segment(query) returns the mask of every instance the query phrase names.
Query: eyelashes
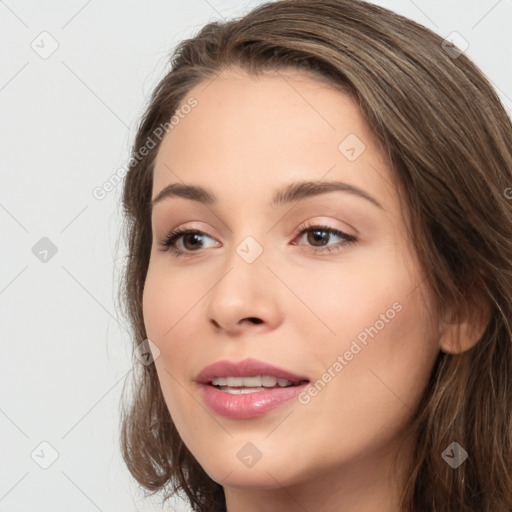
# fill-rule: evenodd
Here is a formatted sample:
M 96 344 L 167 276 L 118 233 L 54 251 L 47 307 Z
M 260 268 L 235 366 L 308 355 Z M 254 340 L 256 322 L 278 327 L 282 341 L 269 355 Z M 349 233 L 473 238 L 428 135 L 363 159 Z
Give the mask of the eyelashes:
M 177 228 L 169 233 L 159 245 L 163 248 L 161 250 L 165 252 L 172 251 L 174 255 L 179 256 L 188 254 L 190 252 L 199 252 L 197 251 L 189 251 L 178 249 L 176 244 L 178 240 L 182 240 L 186 237 L 194 236 L 197 242 L 197 239 L 201 240 L 205 237 L 211 238 L 209 236 L 202 232 L 198 230 Z
M 358 241 L 355 237 L 326 225 L 310 225 L 308 226 L 301 226 L 294 234 L 294 241 L 298 236 L 301 240 L 306 235 L 308 243 L 322 243 L 334 236 L 342 239 L 338 243 L 329 245 L 311 246 L 313 253 L 332 253 L 342 249 L 347 246 L 353 244 Z M 171 231 L 159 242 L 160 250 L 164 252 L 170 252 L 175 256 L 189 257 L 202 252 L 203 247 L 199 247 L 199 250 L 187 249 L 184 243 L 187 241 L 196 247 L 202 243 L 205 238 L 213 240 L 208 234 L 196 229 L 178 228 Z M 293 242 L 292 245 L 304 245 L 299 243 Z M 178 247 L 181 242 L 182 248 Z

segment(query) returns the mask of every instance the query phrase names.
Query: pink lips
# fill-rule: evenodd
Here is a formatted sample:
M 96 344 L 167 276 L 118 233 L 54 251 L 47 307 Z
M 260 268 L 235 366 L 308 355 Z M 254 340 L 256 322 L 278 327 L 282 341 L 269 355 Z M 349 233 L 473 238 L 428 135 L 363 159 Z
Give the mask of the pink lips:
M 258 417 L 263 415 L 296 396 L 308 385 L 309 381 L 307 377 L 294 374 L 270 364 L 250 359 L 237 362 L 225 360 L 217 362 L 204 368 L 195 379 L 201 386 L 202 396 L 207 406 L 214 412 L 224 417 L 239 419 L 249 419 Z M 212 379 L 218 377 L 242 377 L 263 376 L 265 375 L 285 379 L 300 384 L 288 387 L 282 387 L 268 388 L 262 391 L 244 394 L 232 394 L 222 391 L 217 387 L 211 384 Z

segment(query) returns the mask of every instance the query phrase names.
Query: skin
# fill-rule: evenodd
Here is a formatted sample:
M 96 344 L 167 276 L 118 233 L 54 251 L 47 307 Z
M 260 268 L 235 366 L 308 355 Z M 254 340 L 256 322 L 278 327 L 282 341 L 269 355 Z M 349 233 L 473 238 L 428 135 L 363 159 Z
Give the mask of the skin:
M 255 78 L 238 71 L 226 71 L 212 81 L 195 86 L 188 94 L 199 102 L 163 139 L 154 167 L 153 198 L 167 185 L 180 182 L 207 187 L 218 197 L 218 204 L 208 205 L 175 196 L 155 205 L 152 216 L 153 243 L 143 299 L 143 311 L 148 337 L 160 351 L 155 363 L 166 404 L 185 444 L 211 478 L 224 486 L 229 512 L 292 511 L 396 512 L 403 467 L 412 446 L 404 443 L 396 473 L 391 464 L 428 380 L 443 341 L 439 325 L 429 313 L 433 309 L 407 231 L 407 217 L 402 210 L 390 170 L 373 135 L 350 97 L 300 71 L 288 70 Z M 225 419 L 206 408 L 194 379 L 205 366 L 221 359 L 241 360 L 248 357 L 267 362 L 317 381 L 331 367 L 332 380 L 305 405 L 293 400 L 254 420 Z M 383 210 L 357 195 L 336 191 L 271 208 L 270 201 L 275 189 L 300 180 L 338 180 L 360 188 L 379 201 Z M 333 373 L 332 366 L 358 336 L 398 302 L 402 309 L 339 371 Z M 175 256 L 157 245 L 175 227 L 195 228 L 206 234 L 198 249 L 181 239 L 176 244 L 190 256 Z M 331 233 L 327 244 L 340 250 L 315 254 L 315 239 L 296 230 L 319 224 L 356 236 L 356 243 L 339 246 L 344 241 Z M 350 134 L 356 134 L 366 147 L 357 159 L 350 162 L 337 146 Z M 252 236 L 264 250 L 250 265 L 235 250 L 248 235 Z M 261 452 L 261 459 L 248 469 L 236 454 L 249 441 Z

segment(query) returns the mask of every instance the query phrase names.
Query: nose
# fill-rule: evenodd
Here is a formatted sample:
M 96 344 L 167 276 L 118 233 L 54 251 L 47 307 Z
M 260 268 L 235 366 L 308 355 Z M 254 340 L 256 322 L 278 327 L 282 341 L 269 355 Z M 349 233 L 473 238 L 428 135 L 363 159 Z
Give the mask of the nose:
M 248 263 L 234 253 L 227 263 L 221 276 L 207 295 L 205 312 L 209 323 L 215 332 L 237 336 L 247 332 L 256 332 L 260 333 L 273 330 L 279 326 L 283 317 L 280 307 L 278 280 L 273 272 L 267 267 L 264 253 L 254 262 Z

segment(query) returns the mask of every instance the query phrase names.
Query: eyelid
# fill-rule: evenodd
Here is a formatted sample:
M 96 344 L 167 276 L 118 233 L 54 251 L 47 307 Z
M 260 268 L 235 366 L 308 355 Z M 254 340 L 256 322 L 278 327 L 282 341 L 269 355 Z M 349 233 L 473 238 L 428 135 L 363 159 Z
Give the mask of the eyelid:
M 164 231 L 167 233 L 178 230 L 183 231 L 201 231 L 201 233 L 215 239 L 220 237 L 220 235 L 210 233 L 215 230 L 217 234 L 218 232 L 211 225 L 200 221 L 191 221 L 180 224 L 179 222 L 176 226 L 169 229 L 167 227 Z
M 297 238 L 305 236 L 307 232 L 312 230 L 329 232 L 331 234 L 343 240 L 334 244 L 330 244 L 322 246 L 310 246 L 309 252 L 316 255 L 326 255 L 340 251 L 349 246 L 359 242 L 359 238 L 346 232 L 345 230 L 338 229 L 328 223 L 315 222 L 311 219 L 303 223 L 297 228 L 293 236 L 294 237 L 290 245 L 304 246 L 308 247 L 308 244 L 304 244 L 296 243 Z M 189 227 L 187 224 L 177 227 L 168 232 L 164 238 L 158 244 L 161 248 L 161 252 L 172 252 L 175 257 L 184 257 L 189 258 L 204 253 L 201 247 L 197 250 L 178 249 L 177 244 L 178 241 L 182 241 L 184 236 L 188 234 L 195 234 L 212 239 L 217 243 L 220 243 L 203 230 L 193 227 Z
M 346 228 L 333 226 L 332 224 L 333 220 L 331 217 L 320 216 L 303 222 L 296 228 L 292 234 L 294 236 L 298 235 L 305 229 L 312 227 L 322 226 L 326 228 L 343 232 L 348 235 L 355 236 L 359 236 L 359 231 L 348 223 L 343 223 L 353 232 L 351 233 L 347 232 Z M 166 233 L 179 229 L 181 231 L 187 230 L 194 231 L 200 231 L 204 234 L 212 238 L 218 238 L 217 236 L 208 233 L 200 226 L 194 224 L 184 223 L 183 225 L 179 224 L 170 229 L 166 230 Z M 196 222 L 200 224 L 205 224 L 200 221 L 190 221 L 192 222 Z M 211 227 L 209 224 L 208 231 Z
M 327 229 L 341 232 L 347 235 L 355 238 L 359 236 L 359 232 L 349 224 L 345 223 L 350 229 L 348 232 L 346 228 L 340 227 L 336 227 L 333 223 L 333 219 L 326 217 L 317 217 L 312 219 L 305 221 L 298 226 L 294 233 L 294 237 L 307 229 L 317 227 L 322 227 L 323 229 Z M 321 219 L 329 219 L 327 220 L 319 220 Z

